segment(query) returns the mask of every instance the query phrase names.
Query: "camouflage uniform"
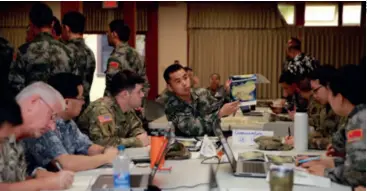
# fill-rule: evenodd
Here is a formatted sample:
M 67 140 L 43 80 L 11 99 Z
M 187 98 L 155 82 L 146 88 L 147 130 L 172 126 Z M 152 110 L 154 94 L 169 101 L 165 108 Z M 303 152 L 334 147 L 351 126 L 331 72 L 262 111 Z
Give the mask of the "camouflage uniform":
M 107 70 L 105 71 L 106 75 L 106 87 L 104 95 L 106 96 L 110 96 L 110 92 L 109 91 L 110 85 L 113 75 L 120 71 L 127 70 L 125 69 L 130 70 L 136 73 L 145 79 L 144 89 L 143 90 L 146 96 L 148 95 L 149 84 L 148 81 L 146 74 L 146 67 L 142 56 L 140 56 L 138 52 L 136 50 L 129 46 L 127 42 L 125 42 L 120 44 L 113 50 L 107 62 Z
M 164 105 L 166 102 L 168 98 L 168 94 L 166 93 L 169 91 L 166 87 L 166 89 L 164 89 L 164 91 L 157 97 L 155 101 L 159 103 Z
M 336 153 L 340 154 L 345 155 L 345 150 L 346 136 L 345 127 L 348 122 L 348 118 L 346 117 L 342 117 L 340 120 L 339 125 L 340 123 L 339 129 L 332 135 L 331 140 L 332 147 L 333 147 Z
M 73 53 L 71 49 L 70 49 L 59 41 L 55 40 L 50 33 L 42 32 L 37 35 L 34 40 L 28 43 L 24 44 L 19 48 L 20 54 L 16 61 L 12 64 L 10 68 L 9 81 L 11 87 L 14 93 L 19 93 L 24 87 L 33 82 L 38 81 L 47 81 L 51 75 L 63 72 L 71 72 L 74 74 L 79 75 L 76 61 Z
M 210 95 L 210 94 L 207 90 L 202 88 L 196 89 L 191 89 L 191 103 L 188 103 L 179 98 L 172 92 L 167 92 L 168 96 L 167 101 L 165 105 L 165 112 L 167 116 L 168 121 L 172 121 L 175 127 L 175 132 L 177 136 L 202 136 L 206 134 L 211 135 L 214 133 L 212 129 L 213 123 L 218 117 L 219 110 L 222 103 L 222 101 L 219 101 Z
M 308 104 L 308 100 L 304 98 L 298 93 L 294 93 L 294 95 L 293 96 L 289 96 L 286 98 L 288 105 L 286 109 L 290 111 L 293 111 L 294 109 L 294 107 L 296 107 L 296 111 L 303 112 L 307 112 Z
M 71 49 L 72 49 L 78 62 L 78 65 L 80 76 L 82 76 L 83 82 L 85 104 L 83 105 L 83 109 L 84 109 L 89 105 L 90 101 L 90 93 L 91 87 L 93 80 L 96 63 L 94 54 L 90 48 L 86 45 L 84 39 L 82 38 L 74 38 L 76 39 L 71 39 L 65 44 Z
M 1 91 L 6 91 L 4 90 L 8 88 L 8 78 L 10 66 L 14 59 L 14 55 L 16 55 L 13 47 L 7 40 L 1 37 L 0 38 L 0 85 Z
M 330 178 L 331 180 L 341 184 L 353 186 L 366 185 L 366 120 L 366 110 L 365 105 L 357 105 L 354 109 L 348 116 L 348 122 L 345 128 L 345 137 L 346 135 L 345 146 L 346 154 L 345 158 L 335 157 L 334 160 L 335 164 L 335 168 L 325 169 L 324 175 Z
M 335 112 L 331 109 L 329 105 L 325 105 L 327 106 L 323 106 L 319 112 L 318 118 L 314 119 L 314 121 L 318 120 L 317 124 L 313 126 L 314 130 L 309 137 L 309 148 L 312 149 L 318 149 L 323 150 L 327 148 L 327 147 L 331 142 L 332 137 L 344 124 L 345 118 L 339 116 L 335 114 Z
M 21 144 L 16 142 L 16 140 L 15 136 L 12 136 L 8 138 L 2 143 L 0 143 L 0 182 L 9 182 L 7 183 L 15 182 L 24 181 L 26 177 L 26 171 L 27 167 L 24 154 L 22 145 Z
M 115 99 L 111 97 L 105 97 L 97 100 L 91 103 L 78 120 L 78 124 L 82 131 L 89 135 L 90 139 L 97 144 L 105 146 L 112 146 L 123 145 L 127 147 L 140 147 L 144 145 L 142 143 L 136 136 L 140 134 L 145 133 L 142 122 L 137 116 L 134 111 L 123 112 Z
M 301 76 L 309 73 L 313 71 L 314 69 L 319 67 L 320 65 L 319 61 L 312 57 L 303 53 L 300 54 L 295 57 L 295 58 L 290 60 L 288 64 L 284 64 L 284 68 L 294 74 L 298 76 Z
M 32 172 L 35 168 L 39 166 L 47 168 L 50 162 L 57 158 L 59 156 L 65 154 L 73 154 L 88 155 L 88 150 L 92 143 L 88 137 L 85 134 L 81 133 L 76 124 L 73 120 L 66 121 L 62 119 L 58 119 L 56 122 L 56 129 L 53 131 L 49 131 L 39 138 L 32 138 L 24 139 L 23 141 L 25 148 L 26 153 L 26 157 L 28 164 L 28 172 Z

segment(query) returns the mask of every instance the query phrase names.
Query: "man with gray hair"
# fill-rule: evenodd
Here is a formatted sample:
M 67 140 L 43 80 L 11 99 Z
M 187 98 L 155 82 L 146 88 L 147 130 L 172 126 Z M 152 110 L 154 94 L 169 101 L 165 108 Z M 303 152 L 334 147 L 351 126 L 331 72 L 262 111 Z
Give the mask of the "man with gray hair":
M 32 172 L 32 177 L 36 179 L 26 180 L 26 162 L 22 143 L 19 141 L 28 137 L 38 137 L 50 130 L 55 129 L 55 122 L 56 114 L 64 110 L 65 108 L 65 104 L 60 93 L 50 86 L 42 82 L 36 82 L 24 88 L 15 98 L 19 105 L 24 123 L 15 128 L 14 134 L 7 138 L 0 146 L 0 190 L 57 190 L 69 188 L 73 181 L 74 173 L 67 171 L 61 171 L 57 173 L 46 172 L 45 170 L 37 169 Z

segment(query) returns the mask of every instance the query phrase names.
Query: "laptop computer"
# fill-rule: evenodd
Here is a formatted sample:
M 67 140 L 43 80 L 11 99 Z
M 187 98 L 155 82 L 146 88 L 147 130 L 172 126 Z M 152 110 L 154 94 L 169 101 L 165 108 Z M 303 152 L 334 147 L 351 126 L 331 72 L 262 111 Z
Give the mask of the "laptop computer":
M 152 186 L 153 180 L 156 173 L 158 169 L 158 166 L 160 163 L 164 158 L 168 151 L 173 140 L 169 135 L 166 139 L 165 143 L 161 149 L 161 153 L 158 157 L 154 167 L 153 168 L 150 174 L 136 174 L 138 175 L 131 174 L 130 177 L 130 184 L 131 190 L 135 191 L 146 190 L 150 187 Z M 112 173 L 107 175 L 99 175 L 99 176 L 94 183 L 91 188 L 92 191 L 113 191 L 114 189 L 113 177 Z M 166 134 L 170 135 L 170 131 Z
M 223 149 L 225 153 L 232 168 L 233 172 L 235 176 L 247 177 L 251 177 L 266 178 L 267 173 L 269 168 L 269 164 L 267 162 L 259 161 L 238 161 L 236 160 L 232 151 L 225 137 L 224 136 L 222 131 L 220 127 L 220 123 L 219 120 L 214 123 L 214 132 L 216 136 L 218 136 L 223 147 Z

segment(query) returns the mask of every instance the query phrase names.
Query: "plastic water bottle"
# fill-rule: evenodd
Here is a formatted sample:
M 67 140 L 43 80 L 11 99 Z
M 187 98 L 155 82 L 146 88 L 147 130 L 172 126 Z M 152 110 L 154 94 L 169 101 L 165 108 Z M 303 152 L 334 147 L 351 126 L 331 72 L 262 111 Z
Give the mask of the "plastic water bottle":
M 121 144 L 118 148 L 119 153 L 115 160 L 113 162 L 113 169 L 114 191 L 130 191 L 130 158 L 126 155 L 125 151 L 124 153 L 125 147 Z

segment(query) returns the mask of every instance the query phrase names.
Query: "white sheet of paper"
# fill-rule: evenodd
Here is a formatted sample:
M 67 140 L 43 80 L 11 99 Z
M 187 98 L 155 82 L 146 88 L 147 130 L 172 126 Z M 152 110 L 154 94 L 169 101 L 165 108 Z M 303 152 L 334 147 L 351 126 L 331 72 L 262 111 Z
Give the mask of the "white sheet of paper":
M 233 130 L 232 133 L 232 144 L 235 145 L 255 145 L 254 139 L 260 136 L 273 136 L 275 132 L 271 131 L 265 131 L 247 130 Z

